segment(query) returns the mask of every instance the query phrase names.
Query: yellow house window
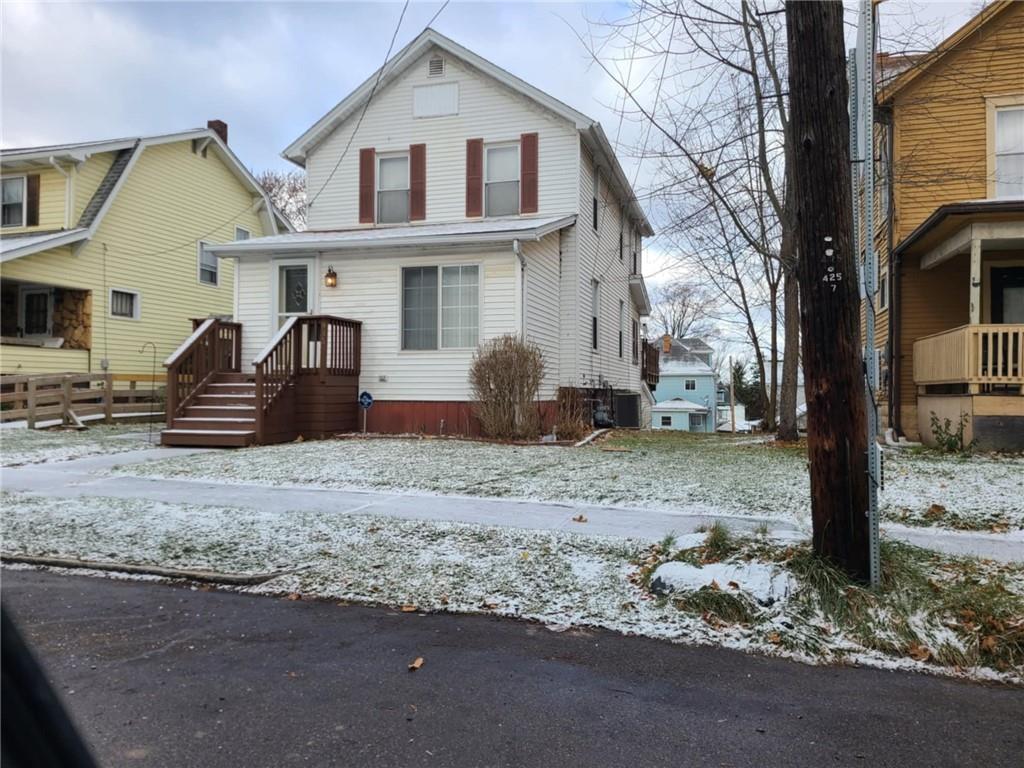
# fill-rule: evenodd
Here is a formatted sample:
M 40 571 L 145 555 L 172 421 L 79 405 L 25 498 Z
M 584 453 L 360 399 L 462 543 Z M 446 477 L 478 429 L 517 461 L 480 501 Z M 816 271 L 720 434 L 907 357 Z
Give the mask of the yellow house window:
M 1024 94 L 1019 95 L 995 96 L 986 98 L 988 147 L 987 158 L 988 198 L 1003 198 L 1024 196 Z
M 12 226 L 17 227 L 26 226 L 25 206 L 26 192 L 26 176 L 3 178 L 2 183 L 2 226 L 7 227 Z

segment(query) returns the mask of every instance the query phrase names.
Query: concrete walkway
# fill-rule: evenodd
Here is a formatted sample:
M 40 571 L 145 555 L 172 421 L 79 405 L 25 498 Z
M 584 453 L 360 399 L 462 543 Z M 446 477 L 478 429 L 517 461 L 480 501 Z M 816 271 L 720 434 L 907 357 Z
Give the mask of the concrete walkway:
M 765 522 L 773 534 L 786 536 L 808 531 L 793 523 L 770 518 L 723 515 L 710 508 L 694 507 L 673 511 L 421 494 L 413 492 L 391 493 L 366 490 L 348 490 L 210 482 L 206 480 L 158 479 L 105 474 L 111 468 L 166 458 L 206 452 L 210 449 L 153 448 L 65 461 L 5 468 L 0 473 L 0 485 L 5 490 L 72 499 L 79 496 L 129 498 L 170 503 L 244 507 L 264 511 L 307 511 L 388 516 L 396 518 L 498 525 L 535 530 L 555 530 L 656 541 L 670 533 L 683 534 L 720 520 L 736 531 L 750 531 Z M 994 534 L 887 525 L 882 530 L 890 537 L 951 554 L 977 555 L 1003 561 L 1024 561 L 1024 533 Z M 575 521 L 581 514 L 587 522 Z

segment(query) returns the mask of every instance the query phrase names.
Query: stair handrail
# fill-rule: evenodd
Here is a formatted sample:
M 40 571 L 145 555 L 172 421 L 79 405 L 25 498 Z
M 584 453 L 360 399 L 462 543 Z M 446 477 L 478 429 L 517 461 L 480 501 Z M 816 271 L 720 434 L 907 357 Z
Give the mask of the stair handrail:
M 301 361 L 296 358 L 299 350 L 296 329 L 299 317 L 293 316 L 288 318 L 253 361 L 255 376 L 255 422 L 257 442 L 264 442 L 266 418 L 274 403 L 283 391 L 297 376 Z
M 167 372 L 166 399 L 166 414 L 168 427 L 172 426 L 174 418 L 179 415 L 204 387 L 218 370 L 217 337 L 219 330 L 219 321 L 215 318 L 208 318 L 196 328 L 193 332 L 164 362 Z

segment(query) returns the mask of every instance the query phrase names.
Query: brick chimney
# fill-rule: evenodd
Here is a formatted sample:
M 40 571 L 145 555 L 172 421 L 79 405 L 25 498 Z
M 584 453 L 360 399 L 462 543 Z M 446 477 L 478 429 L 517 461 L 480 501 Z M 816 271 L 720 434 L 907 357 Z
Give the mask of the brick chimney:
M 668 334 L 664 334 L 662 338 L 662 348 L 663 354 L 670 354 L 672 347 L 672 337 Z
M 217 133 L 226 146 L 228 142 L 228 124 L 218 119 L 214 119 L 207 122 L 207 127 Z

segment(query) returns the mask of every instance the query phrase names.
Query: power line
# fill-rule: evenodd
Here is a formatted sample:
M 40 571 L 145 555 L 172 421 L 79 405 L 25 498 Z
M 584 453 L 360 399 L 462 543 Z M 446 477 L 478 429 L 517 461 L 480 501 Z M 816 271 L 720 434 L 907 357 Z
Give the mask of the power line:
M 405 0 L 401 13 L 395 28 L 383 63 L 378 71 L 374 84 L 364 104 L 356 124 L 341 155 L 321 187 L 307 204 L 307 209 L 311 209 L 320 195 L 333 178 L 350 149 L 356 135 L 383 76 L 385 68 L 389 60 L 403 20 L 409 5 L 409 0 Z M 444 6 L 438 12 L 443 11 Z
M 430 27 L 439 16 L 443 12 L 451 0 L 446 0 L 442 5 L 426 25 L 426 27 Z

